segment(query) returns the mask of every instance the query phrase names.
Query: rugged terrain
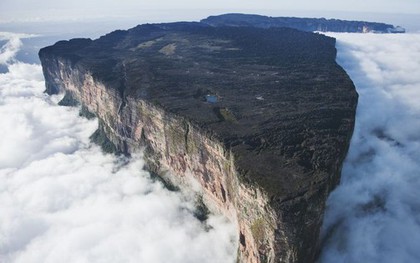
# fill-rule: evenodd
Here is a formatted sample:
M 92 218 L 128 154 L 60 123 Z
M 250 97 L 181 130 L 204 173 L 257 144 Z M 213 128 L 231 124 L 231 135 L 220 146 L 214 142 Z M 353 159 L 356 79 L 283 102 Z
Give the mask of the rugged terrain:
M 312 32 L 316 31 L 323 32 L 341 32 L 364 33 L 405 33 L 405 28 L 384 23 L 360 21 L 352 21 L 335 19 L 315 18 L 282 17 L 270 17 L 258 15 L 240 14 L 223 14 L 225 15 L 211 16 L 200 21 L 203 23 L 214 26 L 250 26 L 262 28 L 279 27 L 283 27 L 294 28 L 299 30 Z
M 107 150 L 129 154 L 144 147 L 149 169 L 174 184 L 190 185 L 192 181 L 199 183 L 204 201 L 211 209 L 223 213 L 238 224 L 239 262 L 313 262 L 318 249 L 318 238 L 327 196 L 339 181 L 342 162 L 345 157 L 353 130 L 357 96 L 353 83 L 336 61 L 335 39 L 321 35 L 287 28 L 215 27 L 202 23 L 143 24 L 126 31 L 115 31 L 96 40 L 80 39 L 59 42 L 39 51 L 48 93 L 66 92 L 62 105 L 80 105 L 84 115 L 97 115 L 100 126 L 94 137 Z

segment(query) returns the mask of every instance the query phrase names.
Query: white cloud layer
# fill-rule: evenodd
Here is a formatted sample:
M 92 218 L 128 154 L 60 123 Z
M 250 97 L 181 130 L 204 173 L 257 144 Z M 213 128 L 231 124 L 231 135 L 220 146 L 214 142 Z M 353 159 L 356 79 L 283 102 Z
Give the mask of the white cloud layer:
M 211 215 L 205 226 L 193 216 L 193 203 L 180 193 L 167 191 L 159 182 L 154 182 L 143 168 L 143 161 L 139 155 L 132 160 L 102 154 L 98 147 L 90 144 L 89 137 L 97 127 L 97 122 L 78 117 L 78 110 L 55 105 L 59 98 L 45 95 L 41 66 L 13 61 L 13 57 L 21 45 L 18 35 L 0 35 L 10 40 L 1 50 L 0 63 L 8 65 L 9 73 L 0 74 L 0 257 L 1 263 L 64 262 L 154 262 L 192 262 L 234 262 L 236 251 L 236 227 L 219 216 Z
M 211 216 L 207 223 L 211 228 L 205 228 L 192 214 L 193 205 L 181 194 L 167 191 L 161 184 L 152 181 L 148 173 L 142 170 L 143 162 L 140 156 L 131 161 L 102 154 L 98 147 L 90 144 L 88 137 L 97 128 L 97 123 L 78 117 L 77 109 L 55 106 L 59 98 L 43 95 L 44 85 L 40 66 L 16 62 L 14 57 L 21 46 L 20 35 L 0 33 L 0 40 L 10 40 L 1 49 L 0 64 L 7 65 L 10 72 L 0 75 L 0 243 L 0 262 L 7 262 L 191 262 L 233 262 L 236 254 L 235 227 L 219 216 Z M 411 34 L 395 35 L 349 34 L 333 34 L 338 40 L 338 60 L 354 81 L 360 95 L 354 136 L 344 168 L 341 184 L 329 198 L 323 233 L 326 240 L 320 262 L 325 263 L 348 262 L 414 263 L 420 261 L 420 199 L 417 194 L 420 187 L 420 78 L 420 35 Z
M 357 113 L 355 131 L 343 170 L 341 185 L 333 192 L 328 201 L 328 209 L 325 217 L 324 234 L 327 238 L 320 263 L 352 262 L 393 263 L 398 262 L 411 263 L 420 262 L 420 199 L 418 194 L 420 187 L 420 48 L 420 34 L 383 35 L 363 34 L 330 34 L 338 39 L 338 61 L 346 70 L 354 82 L 360 95 Z

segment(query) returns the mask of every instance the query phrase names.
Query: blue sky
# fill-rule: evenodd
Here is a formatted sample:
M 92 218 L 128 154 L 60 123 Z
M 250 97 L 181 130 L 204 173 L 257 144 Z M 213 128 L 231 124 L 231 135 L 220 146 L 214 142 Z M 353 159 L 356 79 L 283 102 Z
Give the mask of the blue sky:
M 68 20 L 108 18 L 141 18 L 148 20 L 167 18 L 191 20 L 200 18 L 209 14 L 232 12 L 262 13 L 275 15 L 322 16 L 325 12 L 326 16 L 333 15 L 335 11 L 349 12 L 416 14 L 420 14 L 420 0 L 354 0 L 350 1 L 318 0 L 313 1 L 305 0 L 284 1 L 278 0 L 207 0 L 203 1 L 181 0 L 176 1 L 158 0 L 151 1 L 137 0 L 126 0 L 122 1 L 110 0 L 74 0 L 70 1 L 48 0 L 0 0 L 0 22 L 13 21 L 35 21 Z

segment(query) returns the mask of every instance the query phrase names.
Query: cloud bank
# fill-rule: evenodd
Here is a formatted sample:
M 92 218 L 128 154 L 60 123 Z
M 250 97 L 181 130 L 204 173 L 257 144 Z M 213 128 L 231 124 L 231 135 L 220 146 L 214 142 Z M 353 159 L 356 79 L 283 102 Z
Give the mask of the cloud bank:
M 22 45 L 22 43 L 21 39 L 24 38 L 29 38 L 34 37 L 37 35 L 29 34 L 19 34 L 7 32 L 0 32 L 0 41 L 6 41 L 6 42 L 0 49 L 0 65 L 6 65 L 11 63 L 15 61 L 15 57 L 17 53 L 20 49 Z
M 330 196 L 323 229 L 325 243 L 320 262 L 324 263 L 351 262 L 412 263 L 420 261 L 420 200 L 419 195 L 420 181 L 420 85 L 420 34 L 387 35 L 359 34 L 330 34 L 338 39 L 338 61 L 345 69 L 353 80 L 360 96 L 356 119 L 356 126 L 349 153 L 344 165 L 341 184 Z
M 236 253 L 236 228 L 224 218 L 212 214 L 204 225 L 193 216 L 194 205 L 181 193 L 168 191 L 159 183 L 152 180 L 147 172 L 143 170 L 143 161 L 140 155 L 131 160 L 103 154 L 97 146 L 90 144 L 89 137 L 97 127 L 97 122 L 78 117 L 78 109 L 57 106 L 58 97 L 45 95 L 42 71 L 39 65 L 22 63 L 14 60 L 14 56 L 21 45 L 20 36 L 12 34 L 2 34 L 0 38 L 10 40 L 1 48 L 0 63 L 8 65 L 8 72 L 0 75 L 0 261 L 5 263 L 58 262 L 201 262 L 234 262 Z
M 21 35 L 0 33 L 0 40 L 9 40 L 1 49 L 0 64 L 8 66 L 8 72 L 0 75 L 0 205 L 0 262 L 223 262 L 234 262 L 236 250 L 235 227 L 222 218 L 212 215 L 205 226 L 192 216 L 193 204 L 179 193 L 170 192 L 151 179 L 148 173 L 142 170 L 143 162 L 140 155 L 132 160 L 102 154 L 98 147 L 91 145 L 88 138 L 97 126 L 97 122 L 79 118 L 77 109 L 56 106 L 59 97 L 43 95 L 44 85 L 40 66 L 17 62 L 15 56 L 22 44 Z M 356 127 L 350 150 L 344 166 L 341 184 L 328 200 L 328 207 L 323 228 L 324 248 L 320 258 L 321 263 L 352 262 L 418 262 L 420 258 L 420 199 L 417 194 L 420 187 L 420 78 L 420 35 L 333 34 L 338 40 L 338 60 L 354 81 L 360 95 L 356 121 Z

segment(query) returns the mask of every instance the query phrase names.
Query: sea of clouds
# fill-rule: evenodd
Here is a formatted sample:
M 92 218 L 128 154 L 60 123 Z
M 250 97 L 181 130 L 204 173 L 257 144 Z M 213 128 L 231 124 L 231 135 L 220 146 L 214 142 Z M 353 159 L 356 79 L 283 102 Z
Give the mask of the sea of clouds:
M 377 34 L 329 34 L 337 39 L 338 56 L 337 61 L 348 73 L 354 82 L 360 96 L 357 110 L 355 131 L 347 158 L 344 164 L 341 183 L 328 200 L 328 207 L 323 228 L 324 248 L 320 259 L 321 263 L 354 262 L 393 263 L 398 262 L 411 263 L 420 262 L 420 119 L 420 34 L 381 35 Z
M 32 36 L 22 34 L 0 33 L 1 48 L 0 63 L 9 71 L 0 75 L 0 262 L 46 263 L 69 262 L 151 262 L 207 263 L 221 262 L 232 263 L 236 257 L 236 227 L 221 216 L 211 215 L 204 224 L 195 218 L 193 201 L 182 193 L 168 191 L 160 183 L 153 180 L 143 168 L 141 153 L 131 159 L 103 154 L 100 148 L 90 143 L 89 137 L 97 127 L 97 120 L 87 120 L 78 116 L 78 109 L 58 106 L 59 96 L 46 96 L 41 66 L 36 64 L 27 64 L 16 60 L 16 54 L 22 46 L 21 39 Z
M 175 262 L 234 262 L 236 255 L 236 227 L 219 216 L 212 215 L 204 224 L 193 216 L 194 204 L 182 193 L 169 191 L 144 171 L 141 153 L 131 159 L 103 154 L 98 147 L 89 143 L 89 137 L 97 127 L 97 121 L 78 117 L 78 109 L 57 106 L 60 97 L 45 95 L 41 65 L 22 63 L 15 56 L 22 48 L 22 39 L 34 36 L 0 32 L 0 65 L 8 69 L 0 77 L 0 262 L 143 262 L 148 263 Z M 412 263 L 420 261 L 420 160 L 420 34 L 383 35 L 367 34 L 329 34 L 337 38 L 338 60 L 353 80 L 360 96 L 353 139 L 343 170 L 341 185 L 330 195 L 322 233 L 324 245 L 319 262 L 325 263 L 350 262 Z

